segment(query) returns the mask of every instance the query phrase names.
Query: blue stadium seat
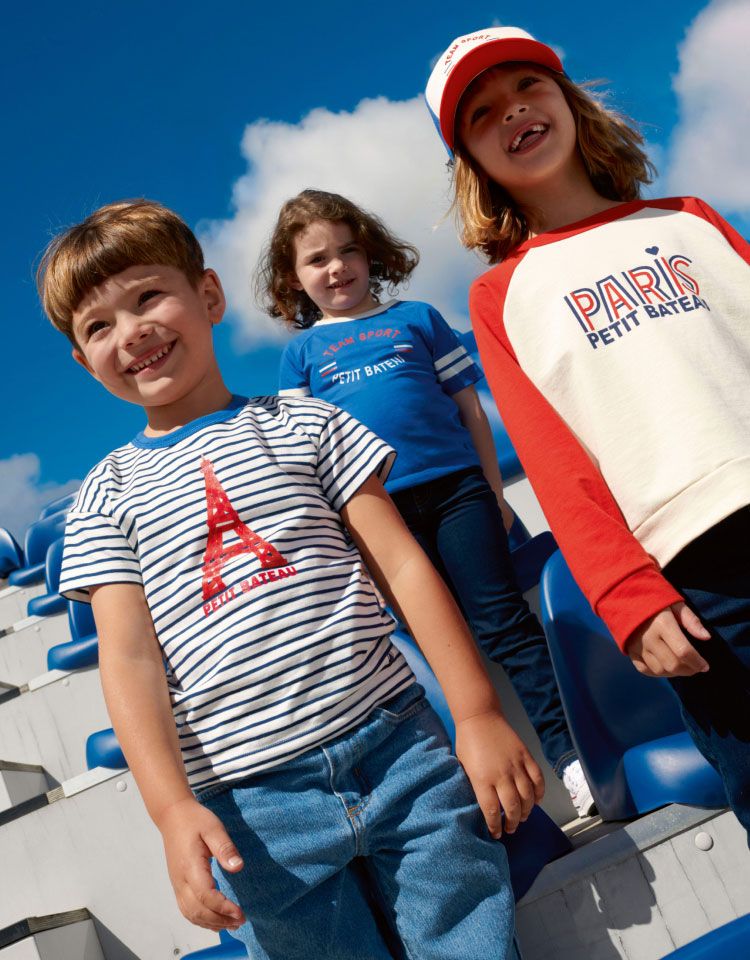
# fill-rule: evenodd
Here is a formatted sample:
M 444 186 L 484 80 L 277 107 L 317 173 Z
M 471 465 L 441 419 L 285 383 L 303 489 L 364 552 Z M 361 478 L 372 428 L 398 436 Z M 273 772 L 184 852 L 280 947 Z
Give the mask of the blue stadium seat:
M 44 519 L 54 514 L 64 510 L 66 511 L 71 507 L 75 500 L 77 495 L 77 491 L 70 494 L 65 495 L 49 502 L 40 512 L 39 519 Z
M 48 616 L 59 613 L 64 612 L 66 608 L 66 600 L 59 593 L 59 588 L 63 551 L 64 540 L 61 536 L 51 544 L 47 551 L 45 562 L 45 577 L 46 593 L 40 596 L 32 598 L 27 605 L 27 616 Z
M 508 534 L 508 540 L 511 551 L 515 550 L 531 539 L 529 532 L 517 514 L 515 514 L 513 523 Z
M 249 955 L 245 946 L 225 931 L 220 931 L 220 944 L 216 946 L 204 949 L 184 955 L 182 960 L 247 960 Z
M 87 738 L 86 747 L 86 760 L 88 769 L 103 767 L 111 769 L 127 769 L 127 764 L 112 727 L 93 733 Z
M 602 817 L 609 820 L 627 819 L 673 802 L 715 808 L 727 806 L 721 779 L 695 747 L 682 722 L 678 702 L 666 680 L 642 677 L 616 646 L 604 623 L 594 614 L 576 584 L 559 550 L 548 560 L 541 578 L 541 602 L 545 631 L 571 734 Z
M 662 960 L 731 960 L 739 960 L 743 957 L 750 957 L 750 913 L 732 921 L 712 931 L 707 934 L 667 955 Z
M 45 575 L 46 554 L 50 545 L 64 534 L 65 522 L 65 512 L 60 512 L 31 524 L 27 530 L 24 543 L 25 565 L 11 573 L 8 578 L 8 585 L 22 587 L 43 582 Z
M 68 601 L 68 617 L 71 640 L 57 645 L 50 648 L 47 655 L 47 666 L 49 670 L 57 669 L 69 671 L 96 665 L 98 661 L 98 638 L 92 610 L 90 604 L 77 601 Z
M 526 821 L 520 824 L 515 833 L 511 835 L 503 835 L 502 841 L 507 851 L 511 882 L 516 902 L 520 901 L 530 888 L 543 868 L 549 863 L 570 852 L 572 845 L 564 833 L 539 805 L 535 805 Z
M 5 578 L 14 571 L 24 566 L 24 555 L 22 549 L 13 536 L 7 529 L 0 527 L 0 578 Z
M 525 592 L 539 583 L 542 570 L 550 556 L 557 550 L 557 545 L 553 536 L 548 530 L 516 545 L 517 541 L 510 541 L 512 559 L 518 585 L 521 592 Z M 513 534 L 515 522 L 509 533 Z

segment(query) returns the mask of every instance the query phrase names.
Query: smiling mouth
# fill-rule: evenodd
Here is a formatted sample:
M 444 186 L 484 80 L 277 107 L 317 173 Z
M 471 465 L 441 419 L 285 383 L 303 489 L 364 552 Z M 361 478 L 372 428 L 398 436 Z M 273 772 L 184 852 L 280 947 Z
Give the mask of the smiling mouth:
M 545 136 L 549 129 L 549 125 L 542 123 L 535 123 L 523 129 L 515 136 L 508 149 L 509 153 L 513 153 L 524 152 L 534 146 Z
M 353 278 L 339 281 L 329 284 L 328 289 L 338 290 L 347 287 L 354 282 Z
M 150 367 L 167 356 L 171 352 L 174 342 L 163 345 L 150 356 L 131 365 L 126 371 L 131 374 L 136 374 L 145 369 Z

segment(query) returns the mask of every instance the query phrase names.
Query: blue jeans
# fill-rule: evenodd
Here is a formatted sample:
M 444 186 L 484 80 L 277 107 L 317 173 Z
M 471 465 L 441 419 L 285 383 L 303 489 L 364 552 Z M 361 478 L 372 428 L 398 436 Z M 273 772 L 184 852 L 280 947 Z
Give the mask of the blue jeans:
M 505 849 L 490 837 L 468 781 L 453 754 L 442 724 L 423 696 L 422 688 L 415 684 L 373 712 L 362 725 L 297 758 L 238 784 L 210 788 L 197 798 L 221 819 L 247 864 L 238 875 L 226 874 L 214 864 L 215 879 L 224 894 L 241 904 L 248 921 L 234 934 L 246 944 L 252 960 L 475 960 L 518 960 L 514 944 L 514 906 Z
M 576 755 L 567 725 L 543 630 L 518 589 L 505 530 L 495 496 L 479 468 L 467 468 L 391 494 L 393 500 L 411 531 L 451 589 L 478 643 L 490 659 L 504 668 L 540 740 L 545 757 L 558 775 Z
M 685 723 L 697 746 L 722 777 L 729 804 L 748 833 L 750 844 L 750 507 L 745 507 L 712 528 L 681 551 L 663 570 L 664 575 L 679 590 L 710 632 L 712 638 L 705 642 L 694 640 L 694 645 L 711 666 L 707 673 L 670 681 L 680 700 Z

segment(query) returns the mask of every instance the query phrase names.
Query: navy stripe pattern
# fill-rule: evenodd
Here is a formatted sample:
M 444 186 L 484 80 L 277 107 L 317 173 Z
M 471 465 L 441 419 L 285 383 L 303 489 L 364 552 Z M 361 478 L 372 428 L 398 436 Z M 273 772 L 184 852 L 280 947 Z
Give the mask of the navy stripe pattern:
M 371 473 L 385 479 L 395 455 L 391 448 L 349 415 L 318 399 L 268 397 L 234 401 L 221 416 L 211 415 L 157 440 L 142 437 L 116 450 L 89 472 L 67 522 L 60 591 L 69 598 L 87 600 L 90 586 L 125 582 L 142 584 L 163 654 L 176 725 L 191 787 L 197 791 L 222 781 L 239 779 L 292 758 L 358 724 L 376 706 L 405 688 L 413 679 L 408 664 L 388 639 L 394 624 L 338 513 Z

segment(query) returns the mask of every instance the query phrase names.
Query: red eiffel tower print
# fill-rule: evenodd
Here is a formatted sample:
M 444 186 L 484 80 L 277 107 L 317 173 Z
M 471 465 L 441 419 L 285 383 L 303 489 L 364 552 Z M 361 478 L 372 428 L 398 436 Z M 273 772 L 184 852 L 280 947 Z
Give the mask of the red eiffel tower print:
M 241 521 L 224 490 L 215 475 L 212 463 L 203 458 L 201 465 L 206 488 L 208 537 L 203 566 L 203 597 L 204 601 L 227 589 L 221 577 L 221 569 L 228 560 L 242 553 L 255 553 L 263 568 L 272 568 L 289 565 L 287 561 L 274 546 L 264 540 Z M 224 547 L 223 536 L 232 531 L 239 537 L 239 542 L 228 547 Z

